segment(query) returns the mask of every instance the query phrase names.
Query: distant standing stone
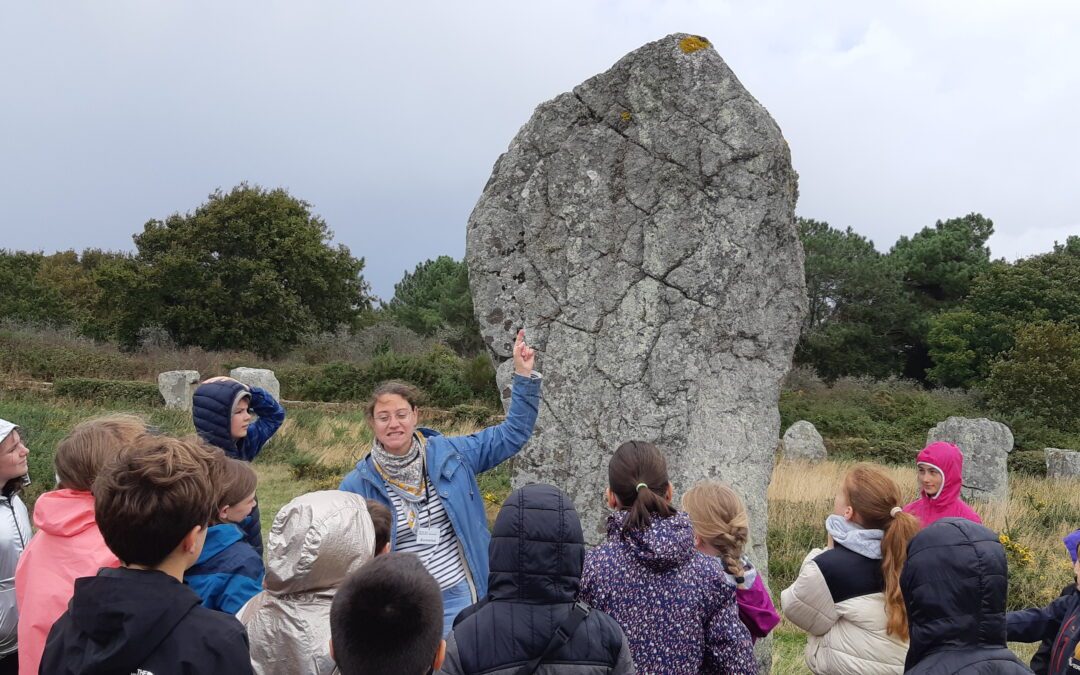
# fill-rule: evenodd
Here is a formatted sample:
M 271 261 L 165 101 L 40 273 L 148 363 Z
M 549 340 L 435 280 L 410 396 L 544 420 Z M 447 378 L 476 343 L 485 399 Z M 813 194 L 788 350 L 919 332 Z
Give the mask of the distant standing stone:
M 1049 448 L 1045 449 L 1047 473 L 1048 478 L 1075 478 L 1080 477 L 1080 453 L 1072 450 Z
M 192 401 L 194 392 L 198 385 L 200 378 L 199 372 L 192 370 L 179 370 L 177 371 L 169 371 L 160 373 L 158 377 L 158 388 L 164 400 L 166 408 L 186 410 L 192 410 Z
M 1014 444 L 1014 436 L 1006 425 L 984 418 L 973 419 L 958 417 L 951 417 L 929 430 L 927 443 L 942 441 L 954 444 L 960 449 L 964 457 L 962 496 L 966 499 L 981 499 L 993 501 L 1005 501 L 1008 497 L 1007 457 Z
M 280 400 L 280 384 L 273 371 L 268 369 L 260 369 L 254 368 L 241 367 L 230 370 L 230 377 L 240 382 L 249 386 L 257 386 L 269 392 L 275 399 Z
M 812 423 L 804 420 L 800 420 L 791 425 L 783 435 L 783 455 L 785 459 L 807 460 L 813 462 L 818 462 L 826 459 L 827 454 L 823 439 Z

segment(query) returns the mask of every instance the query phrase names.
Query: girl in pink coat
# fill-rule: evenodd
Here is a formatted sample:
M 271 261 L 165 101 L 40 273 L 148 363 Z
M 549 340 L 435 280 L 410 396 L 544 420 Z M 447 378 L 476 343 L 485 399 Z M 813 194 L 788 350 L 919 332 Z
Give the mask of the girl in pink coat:
M 955 445 L 944 442 L 936 442 L 927 446 L 918 454 L 916 462 L 920 487 L 920 497 L 904 507 L 904 511 L 917 517 L 924 527 L 943 517 L 960 517 L 982 524 L 981 517 L 962 500 L 960 494 L 962 485 L 963 465 L 963 455 Z
M 115 415 L 82 422 L 57 446 L 54 463 L 59 489 L 41 495 L 35 503 L 32 517 L 38 532 L 29 542 L 17 566 L 15 577 L 16 600 L 20 612 L 18 634 L 20 675 L 37 675 L 47 636 L 53 624 L 65 611 L 72 596 L 76 578 L 96 575 L 101 567 L 119 567 L 118 559 L 106 546 L 95 520 L 94 498 L 89 490 L 99 470 L 127 444 L 146 431 L 145 423 L 136 416 Z

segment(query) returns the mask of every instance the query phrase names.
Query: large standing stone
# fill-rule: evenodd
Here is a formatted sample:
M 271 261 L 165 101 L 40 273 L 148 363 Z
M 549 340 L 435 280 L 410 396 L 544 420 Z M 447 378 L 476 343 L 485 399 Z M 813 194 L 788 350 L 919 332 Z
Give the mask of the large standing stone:
M 529 342 L 539 349 L 545 394 L 535 434 L 515 463 L 515 485 L 542 480 L 559 486 L 573 496 L 590 543 L 603 539 L 608 458 L 621 443 L 635 438 L 655 442 L 665 451 L 677 494 L 704 478 L 719 477 L 741 492 L 751 515 L 755 565 L 766 570 L 766 496 L 779 429 L 779 383 L 789 368 L 806 306 L 802 251 L 792 216 L 798 191 L 787 144 L 768 112 L 748 92 L 705 39 L 676 33 L 626 55 L 609 70 L 539 106 L 499 160 L 468 222 L 467 257 L 476 313 L 505 391 L 515 330 L 524 325 Z
M 943 441 L 957 445 L 964 457 L 962 496 L 966 499 L 982 499 L 994 501 L 1003 501 L 1008 499 L 1008 482 L 1007 463 L 1008 453 L 1012 451 L 1014 439 L 1007 425 L 984 418 L 973 419 L 958 417 L 951 417 L 940 423 L 929 431 L 927 443 Z
M 1048 478 L 1076 478 L 1080 477 L 1080 453 L 1070 450 L 1051 448 L 1045 448 L 1045 455 Z
M 783 455 L 785 459 L 805 460 L 813 462 L 817 462 L 826 459 L 827 454 L 823 439 L 812 423 L 804 420 L 800 420 L 791 425 L 784 434 L 782 439 Z
M 160 373 L 158 377 L 158 387 L 167 408 L 186 410 L 190 411 L 192 407 L 193 394 L 199 383 L 200 375 L 198 371 L 190 370 L 181 370 L 177 371 L 168 371 Z
M 280 400 L 280 385 L 278 380 L 272 370 L 242 367 L 238 367 L 230 370 L 230 377 L 246 385 L 259 387 L 267 391 L 276 399 Z

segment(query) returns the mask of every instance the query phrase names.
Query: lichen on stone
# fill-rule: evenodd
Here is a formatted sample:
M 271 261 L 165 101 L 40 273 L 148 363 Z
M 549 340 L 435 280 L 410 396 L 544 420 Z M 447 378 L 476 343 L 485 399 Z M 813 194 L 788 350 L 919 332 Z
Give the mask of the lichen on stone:
M 705 38 L 701 36 L 690 36 L 680 40 L 679 45 L 680 49 L 685 53 L 689 54 L 711 46 L 711 43 Z
M 620 115 L 621 119 L 625 122 L 629 122 L 632 118 L 632 114 L 628 111 L 623 111 Z

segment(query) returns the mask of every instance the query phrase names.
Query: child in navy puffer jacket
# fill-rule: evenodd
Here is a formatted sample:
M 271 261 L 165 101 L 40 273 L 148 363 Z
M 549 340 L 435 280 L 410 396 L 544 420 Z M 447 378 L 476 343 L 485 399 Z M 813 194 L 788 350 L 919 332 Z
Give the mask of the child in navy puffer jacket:
M 618 620 L 626 635 L 634 662 L 640 674 L 695 675 L 699 673 L 752 674 L 757 672 L 750 634 L 739 618 L 734 585 L 726 579 L 721 567 L 694 548 L 694 534 L 689 517 L 671 507 L 672 490 L 664 458 L 654 445 L 633 440 L 619 447 L 609 463 L 608 503 L 615 511 L 608 519 L 608 541 L 586 554 L 580 598 Z
M 249 462 L 254 459 L 285 420 L 285 410 L 270 393 L 259 387 L 250 387 L 228 377 L 215 377 L 205 381 L 194 393 L 192 410 L 194 426 L 203 440 L 223 450 L 229 457 Z M 261 557 L 263 549 L 258 504 L 240 525 L 245 540 Z

